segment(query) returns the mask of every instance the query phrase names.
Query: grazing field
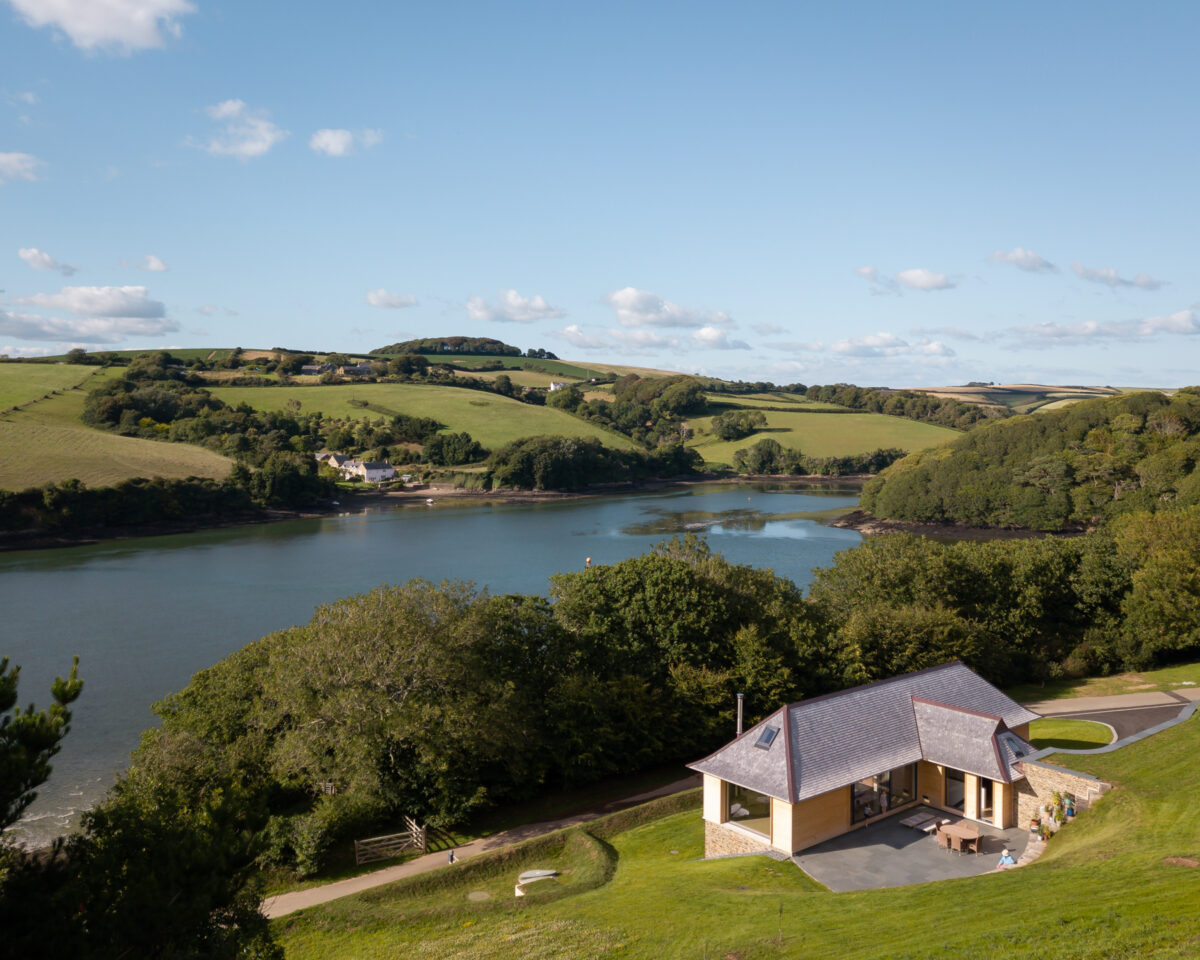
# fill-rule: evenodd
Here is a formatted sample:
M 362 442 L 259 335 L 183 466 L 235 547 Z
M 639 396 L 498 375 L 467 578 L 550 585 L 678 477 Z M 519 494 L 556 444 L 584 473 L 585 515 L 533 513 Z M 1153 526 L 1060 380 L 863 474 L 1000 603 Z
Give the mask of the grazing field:
M 185 478 L 191 476 L 218 478 L 226 476 L 232 467 L 231 460 L 197 446 L 124 437 L 87 427 L 79 419 L 86 393 L 81 389 L 73 389 L 0 415 L 0 489 L 16 490 L 76 478 L 92 486 L 104 486 L 135 477 Z
M 689 445 L 695 448 L 707 462 L 731 464 L 736 450 L 748 447 L 762 439 L 775 439 L 784 447 L 797 448 L 807 455 L 820 457 L 859 454 L 882 448 L 898 448 L 914 452 L 938 445 L 961 435 L 958 431 L 910 420 L 870 413 L 834 413 L 764 410 L 768 425 L 748 437 L 732 441 L 722 441 L 710 434 L 712 417 L 689 419 L 689 424 L 696 433 Z
M 436 354 L 424 354 L 430 363 L 452 363 L 457 366 L 471 369 L 500 362 L 508 370 L 527 370 L 543 373 L 560 380 L 572 379 L 583 380 L 604 375 L 601 371 L 563 361 L 511 356 Z
M 79 365 L 55 364 L 30 364 L 0 363 L 0 411 L 5 411 L 17 406 L 42 397 L 55 391 L 67 389 L 80 385 L 96 374 L 98 367 Z
M 1192 760 L 1200 748 L 1200 720 L 1195 719 L 1110 754 L 1068 756 L 1069 767 L 1102 777 L 1118 787 L 1053 838 L 1040 859 L 1023 868 L 965 879 L 835 895 L 816 884 L 790 863 L 752 856 L 702 862 L 703 828 L 698 809 L 675 814 L 606 838 L 613 870 L 609 882 L 576 893 L 564 885 L 544 902 L 517 901 L 498 883 L 471 874 L 469 861 L 417 886 L 399 882 L 274 922 L 290 960 L 388 957 L 583 960 L 587 958 L 720 958 L 837 957 L 841 960 L 1002 956 L 1009 960 L 1084 960 L 1088 958 L 1192 958 L 1200 941 L 1200 806 L 1193 801 L 1200 787 L 1200 768 Z M 540 865 L 535 848 L 528 857 L 515 856 L 503 866 L 511 883 L 520 869 Z M 550 865 L 575 868 L 581 861 L 558 856 Z M 491 894 L 486 902 L 467 899 L 477 889 Z
M 551 382 L 576 382 L 573 378 L 541 372 L 516 369 L 511 369 L 503 371 L 469 371 L 455 370 L 456 377 L 473 378 L 494 381 L 499 375 L 507 375 L 513 384 L 525 387 L 548 387 Z
M 956 399 L 997 408 L 1006 408 L 1016 413 L 1028 413 L 1043 409 L 1060 408 L 1081 400 L 1117 395 L 1123 391 L 1112 387 L 1072 386 L 1029 384 L 1008 384 L 1002 385 L 933 387 L 929 388 L 913 388 L 915 392 Z
M 310 387 L 213 387 L 212 392 L 230 405 L 244 402 L 257 409 L 283 410 L 287 401 L 293 399 L 301 402 L 301 412 L 320 412 L 331 417 L 368 418 L 397 414 L 436 418 L 452 432 L 467 432 L 487 448 L 493 449 L 520 438 L 538 435 L 558 435 L 597 439 L 608 446 L 629 450 L 635 446 L 631 440 L 576 418 L 560 410 L 527 404 L 492 393 L 453 387 L 422 384 L 357 384 Z M 368 402 L 369 408 L 355 407 L 350 400 Z

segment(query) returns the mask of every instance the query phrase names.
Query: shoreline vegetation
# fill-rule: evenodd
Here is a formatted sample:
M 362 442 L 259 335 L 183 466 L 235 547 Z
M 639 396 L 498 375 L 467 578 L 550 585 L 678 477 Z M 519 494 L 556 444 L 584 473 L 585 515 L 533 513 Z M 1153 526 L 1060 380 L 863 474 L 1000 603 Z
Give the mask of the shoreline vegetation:
M 495 490 L 469 489 L 446 483 L 433 483 L 397 490 L 373 491 L 338 491 L 345 500 L 298 508 L 264 508 L 232 516 L 163 519 L 146 523 L 89 527 L 74 530 L 52 531 L 41 529 L 0 532 L 0 553 L 27 550 L 51 549 L 90 545 L 106 541 L 181 534 L 285 521 L 346 515 L 376 506 L 445 501 L 465 503 L 475 502 L 510 505 L 528 505 L 589 499 L 628 493 L 639 494 L 714 484 L 734 485 L 768 483 L 784 486 L 821 487 L 833 484 L 860 489 L 870 475 L 825 476 L 753 475 L 725 476 L 706 474 L 687 478 L 666 478 L 591 485 L 587 489 L 566 491 L 506 488 Z

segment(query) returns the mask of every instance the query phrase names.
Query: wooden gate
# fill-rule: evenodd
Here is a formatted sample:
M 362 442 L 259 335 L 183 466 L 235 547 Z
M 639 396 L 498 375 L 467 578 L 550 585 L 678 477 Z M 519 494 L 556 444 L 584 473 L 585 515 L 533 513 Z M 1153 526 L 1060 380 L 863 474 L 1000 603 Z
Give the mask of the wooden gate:
M 396 857 L 410 850 L 426 851 L 426 828 L 417 824 L 411 817 L 404 817 L 406 830 L 395 834 L 385 835 L 355 841 L 356 864 L 362 864 Z

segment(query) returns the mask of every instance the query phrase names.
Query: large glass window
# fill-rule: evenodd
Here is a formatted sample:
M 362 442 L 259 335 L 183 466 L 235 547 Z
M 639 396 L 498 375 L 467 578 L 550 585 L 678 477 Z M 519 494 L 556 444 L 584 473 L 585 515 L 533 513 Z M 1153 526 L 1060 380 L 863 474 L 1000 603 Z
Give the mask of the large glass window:
M 945 806 L 963 811 L 965 803 L 965 774 L 961 771 L 947 768 L 945 775 Z
M 862 779 L 852 784 L 852 805 L 851 816 L 852 822 L 858 822 L 885 814 L 891 809 L 914 800 L 916 792 L 916 763 Z
M 765 795 L 733 784 L 728 784 L 728 804 L 726 812 L 727 820 L 770 838 L 771 833 L 771 798 Z

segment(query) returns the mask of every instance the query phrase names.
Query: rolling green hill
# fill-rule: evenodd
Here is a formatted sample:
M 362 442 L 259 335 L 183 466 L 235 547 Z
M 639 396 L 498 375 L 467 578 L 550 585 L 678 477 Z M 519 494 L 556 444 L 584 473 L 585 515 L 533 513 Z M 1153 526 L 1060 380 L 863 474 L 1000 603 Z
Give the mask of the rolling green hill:
M 958 431 L 910 420 L 876 414 L 820 412 L 822 408 L 830 409 L 832 405 L 796 403 L 796 412 L 768 409 L 783 403 L 772 397 L 768 404 L 744 404 L 748 408 L 763 409 L 768 425 L 749 436 L 738 440 L 724 441 L 710 434 L 712 416 L 689 419 L 689 425 L 697 432 L 688 445 L 694 447 L 708 463 L 731 463 L 736 450 L 746 448 L 765 438 L 775 439 L 785 447 L 797 448 L 810 456 L 822 457 L 860 454 L 883 448 L 899 448 L 913 452 L 935 447 L 960 436 Z
M 492 393 L 445 386 L 421 384 L 357 384 L 319 387 L 213 387 L 212 393 L 229 404 L 247 403 L 256 409 L 283 410 L 288 400 L 300 401 L 302 412 L 320 412 L 329 417 L 370 418 L 400 414 L 438 419 L 451 432 L 467 432 L 486 447 L 493 449 L 520 438 L 538 435 L 557 435 L 592 438 L 617 449 L 633 449 L 635 445 L 628 438 L 583 421 L 559 410 L 524 403 Z M 369 403 L 367 408 L 351 405 L 351 400 Z
M 96 372 L 97 368 L 79 365 L 57 364 L 52 365 L 14 364 L 0 364 L 0 411 L 5 411 L 33 400 L 45 397 L 53 392 L 75 387 L 90 379 Z
M 1092 524 L 1114 515 L 1176 503 L 1200 502 L 1200 387 L 1183 389 L 1171 397 L 1153 391 L 1081 401 L 1062 409 L 990 423 L 976 429 L 943 448 L 909 456 L 893 465 L 864 489 L 863 508 L 879 517 L 920 522 L 968 524 L 978 526 L 1020 526 L 1053 531 Z
M 86 390 L 75 388 L 0 414 L 0 489 L 14 490 L 77 478 L 92 486 L 104 486 L 135 477 L 185 478 L 191 476 L 222 478 L 232 469 L 232 461 L 201 447 L 121 436 L 86 426 L 80 420 Z M 78 381 L 106 375 L 97 367 L 22 365 L 16 369 L 64 377 L 67 370 Z M 27 383 L 26 389 L 44 389 L 43 384 L 35 388 Z M 8 365 L 0 365 L 1 376 Z

